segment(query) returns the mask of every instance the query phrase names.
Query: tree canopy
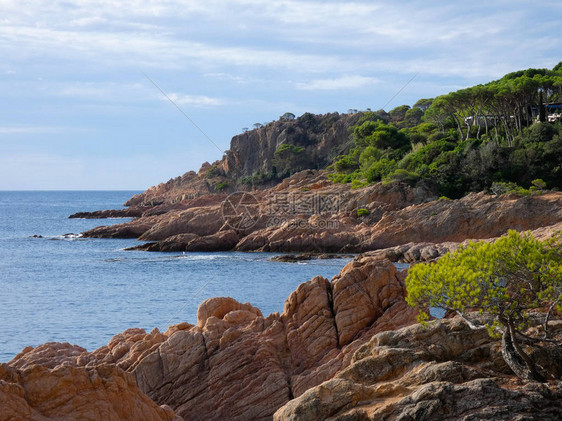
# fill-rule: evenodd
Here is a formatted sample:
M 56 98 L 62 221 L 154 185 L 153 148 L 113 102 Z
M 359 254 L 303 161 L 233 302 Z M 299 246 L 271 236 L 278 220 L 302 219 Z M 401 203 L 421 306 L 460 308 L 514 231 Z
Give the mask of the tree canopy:
M 410 268 L 406 281 L 408 303 L 421 309 L 422 319 L 427 319 L 427 310 L 432 307 L 456 312 L 466 318 L 469 311 L 478 310 L 493 315 L 493 321 L 486 324 L 492 333 L 500 331 L 502 335 L 502 353 L 507 363 L 518 376 L 525 379 L 544 380 L 536 366 L 521 346 L 521 341 L 533 345 L 543 342 L 557 342 L 550 337 L 549 324 L 553 311 L 562 311 L 562 232 L 542 243 L 528 233 L 522 234 L 510 230 L 507 235 L 491 243 L 483 242 L 471 243 L 454 253 L 447 254 L 435 263 L 417 264 Z M 541 325 L 541 333 L 533 336 L 526 333 L 528 327 Z
M 562 61 L 553 69 L 529 69 L 510 73 L 498 80 L 485 84 L 463 89 L 435 98 L 420 99 L 412 108 L 406 105 L 396 107 L 387 114 L 384 110 L 363 112 L 356 125 L 349 129 L 354 146 L 347 154 L 338 156 L 331 167 L 335 172 L 329 176 L 335 182 L 351 183 L 357 187 L 383 180 L 401 179 L 407 171 L 411 183 L 422 181 L 435 188 L 437 193 L 454 198 L 461 197 L 469 191 L 490 190 L 494 183 L 502 182 L 513 183 L 528 188 L 535 179 L 543 179 L 548 188 L 562 188 L 562 122 L 548 122 L 548 113 L 560 113 L 559 104 L 562 100 Z

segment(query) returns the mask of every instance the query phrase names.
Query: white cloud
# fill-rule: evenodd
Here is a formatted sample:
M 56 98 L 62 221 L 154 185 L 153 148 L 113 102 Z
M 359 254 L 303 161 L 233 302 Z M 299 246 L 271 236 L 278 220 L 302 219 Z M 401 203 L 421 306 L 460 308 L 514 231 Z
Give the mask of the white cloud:
M 225 104 L 224 100 L 217 98 L 210 97 L 202 95 L 197 95 L 181 94 L 171 93 L 167 95 L 173 102 L 179 105 L 186 105 L 196 107 L 216 107 Z
M 329 79 L 319 79 L 313 80 L 307 83 L 300 82 L 295 84 L 297 88 L 303 90 L 329 90 L 352 89 L 363 87 L 379 83 L 381 81 L 376 78 L 368 77 L 357 75 L 346 75 L 337 78 Z
M 0 28 L 0 52 L 5 49 L 13 59 L 33 59 L 40 53 L 56 59 L 86 61 L 111 67 L 131 67 L 179 69 L 186 67 L 204 69 L 204 73 L 228 73 L 223 70 L 229 66 L 245 68 L 264 68 L 303 73 L 323 73 L 373 70 L 398 72 L 415 57 L 435 59 L 446 52 L 445 66 L 434 67 L 431 73 L 440 74 L 463 74 L 457 66 L 447 66 L 447 60 L 465 59 L 469 67 L 474 57 L 478 58 L 479 73 L 493 74 L 487 67 L 500 61 L 510 68 L 523 52 L 517 46 L 529 38 L 524 5 L 492 8 L 485 3 L 458 12 L 459 6 L 442 2 L 407 1 L 399 4 L 377 1 L 331 2 L 286 0 L 271 2 L 252 0 L 215 0 L 186 2 L 173 0 L 144 2 L 139 0 L 119 2 L 86 0 L 79 3 L 30 1 L 25 9 L 16 1 L 5 1 L 0 8 L 0 14 L 11 17 Z M 393 69 L 381 65 L 381 61 L 393 62 Z M 541 24 L 549 25 L 545 18 Z
M 98 99 L 111 100 L 123 102 L 148 98 L 147 91 L 147 87 L 139 83 L 128 83 L 102 82 L 75 82 L 71 83 L 54 83 L 50 85 L 50 89 L 53 94 L 65 97 L 93 99 Z
M 211 78 L 224 81 L 231 81 L 236 83 L 241 84 L 249 83 L 251 81 L 249 79 L 241 76 L 238 76 L 224 72 L 212 72 L 210 73 L 206 73 L 202 76 L 209 78 Z
M 59 133 L 73 131 L 84 131 L 85 129 L 73 127 L 39 126 L 0 126 L 0 134 L 7 135 L 25 134 L 34 135 L 38 134 Z

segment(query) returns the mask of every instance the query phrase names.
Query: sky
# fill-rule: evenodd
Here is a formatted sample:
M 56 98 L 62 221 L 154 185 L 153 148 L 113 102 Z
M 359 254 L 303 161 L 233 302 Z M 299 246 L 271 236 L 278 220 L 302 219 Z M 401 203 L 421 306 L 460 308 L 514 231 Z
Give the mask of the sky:
M 142 190 L 221 158 L 232 137 L 253 124 L 276 120 L 283 114 L 345 112 L 349 109 L 390 109 L 403 104 L 413 105 L 419 98 L 434 97 L 461 88 L 498 79 L 506 73 L 531 67 L 551 68 L 562 60 L 562 2 L 525 0 L 456 2 L 448 1 L 391 1 L 221 0 L 190 1 L 170 0 L 79 0 L 0 0 L 0 190 Z M 163 92 L 186 114 L 180 113 Z

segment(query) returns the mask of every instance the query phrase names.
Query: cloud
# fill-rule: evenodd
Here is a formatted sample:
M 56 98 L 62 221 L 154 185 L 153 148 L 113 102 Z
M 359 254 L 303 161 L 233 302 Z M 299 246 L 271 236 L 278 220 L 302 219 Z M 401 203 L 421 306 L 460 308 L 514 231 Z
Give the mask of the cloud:
M 183 94 L 171 93 L 167 95 L 173 102 L 179 105 L 187 105 L 189 106 L 206 108 L 211 107 L 216 107 L 225 104 L 224 100 L 217 98 L 210 97 L 202 95 L 195 95 Z
M 236 83 L 241 84 L 249 83 L 249 79 L 241 76 L 238 76 L 224 72 L 210 72 L 212 73 L 207 73 L 203 74 L 203 76 L 208 78 L 212 78 L 223 81 L 231 81 Z
M 368 77 L 357 75 L 346 75 L 338 78 L 328 79 L 319 79 L 313 80 L 307 83 L 301 83 L 303 82 L 296 83 L 296 88 L 303 90 L 308 90 L 312 91 L 317 90 L 331 90 L 354 89 L 379 83 L 381 81 L 376 78 Z
M 208 74 L 221 74 L 229 66 L 309 73 L 325 74 L 358 71 L 400 71 L 417 56 L 434 61 L 444 55 L 445 66 L 432 67 L 432 74 L 463 74 L 459 66 L 447 66 L 447 62 L 464 58 L 468 66 L 475 57 L 481 74 L 492 75 L 493 66 L 500 61 L 507 67 L 513 67 L 523 53 L 518 46 L 527 39 L 536 39 L 530 34 L 532 26 L 524 23 L 535 10 L 522 2 L 509 9 L 504 1 L 494 7 L 483 1 L 459 15 L 457 6 L 441 1 L 429 4 L 419 1 L 406 1 L 399 4 L 377 1 L 329 2 L 284 0 L 266 3 L 255 0 L 210 0 L 206 2 L 156 1 L 148 3 L 137 0 L 115 2 L 86 0 L 78 4 L 61 1 L 49 2 L 48 6 L 36 0 L 24 11 L 17 1 L 5 1 L 0 8 L 0 14 L 11 17 L 0 28 L 0 51 L 7 50 L 14 59 L 34 59 L 39 54 L 69 60 L 83 60 L 100 66 L 180 69 L 189 67 L 201 69 Z M 394 67 L 382 66 L 383 62 L 392 63 Z M 541 24 L 548 25 L 549 19 L 542 19 Z
M 127 102 L 132 100 L 147 99 L 147 86 L 139 83 L 126 83 L 104 82 L 74 82 L 72 83 L 52 83 L 49 88 L 52 94 L 65 97 L 95 99 L 113 100 L 123 102 Z
M 60 127 L 38 126 L 0 126 L 0 134 L 7 135 L 24 134 L 28 134 L 33 135 L 38 134 L 59 133 L 73 131 L 82 131 L 86 130 L 82 128 L 70 127 Z

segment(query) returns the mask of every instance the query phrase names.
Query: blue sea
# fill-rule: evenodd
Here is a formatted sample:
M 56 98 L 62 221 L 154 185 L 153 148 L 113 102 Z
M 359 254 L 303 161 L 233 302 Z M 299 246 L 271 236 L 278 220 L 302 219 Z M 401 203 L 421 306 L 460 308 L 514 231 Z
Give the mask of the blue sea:
M 79 345 L 90 351 L 108 343 L 112 336 L 131 327 L 165 330 L 169 325 L 184 321 L 195 323 L 198 304 L 209 297 L 229 296 L 260 308 L 264 315 L 282 311 L 285 299 L 301 283 L 318 274 L 331 279 L 350 259 L 318 260 L 294 264 L 267 261 L 274 253 L 154 253 L 122 250 L 138 243 L 133 239 L 84 239 L 75 235 L 96 226 L 120 223 L 127 219 L 88 220 L 67 218 L 71 213 L 104 209 L 118 209 L 136 191 L 69 191 L 27 192 L 0 192 L 0 339 L 0 362 L 7 362 L 28 345 L 34 346 L 51 341 L 66 342 Z

